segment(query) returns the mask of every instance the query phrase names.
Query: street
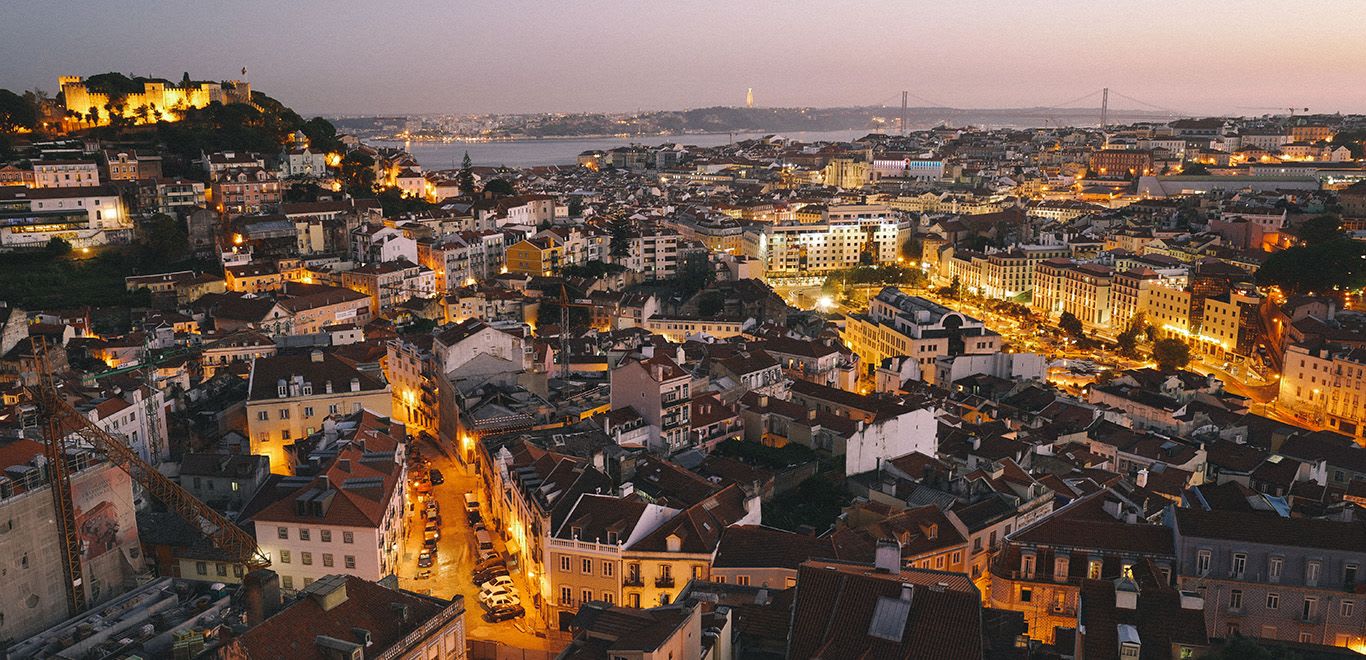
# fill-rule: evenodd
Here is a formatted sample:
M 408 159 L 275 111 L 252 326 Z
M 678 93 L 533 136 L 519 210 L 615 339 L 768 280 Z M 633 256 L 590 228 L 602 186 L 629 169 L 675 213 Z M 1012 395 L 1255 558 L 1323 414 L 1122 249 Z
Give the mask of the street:
M 411 486 L 411 478 L 420 471 L 414 468 L 410 477 L 407 531 L 398 575 L 401 588 L 442 598 L 459 594 L 465 598 L 467 637 L 476 640 L 490 640 L 522 649 L 548 650 L 549 644 L 544 632 L 546 625 L 530 602 L 530 593 L 520 571 L 510 571 L 527 612 L 525 616 L 500 623 L 489 623 L 482 618 L 484 611 L 477 597 L 479 589 L 471 581 L 471 572 L 476 560 L 473 529 L 465 516 L 464 492 L 481 493 L 477 477 L 443 448 L 428 440 L 414 442 L 432 468 L 439 469 L 444 478 L 444 484 L 432 486 L 431 496 L 436 498 L 440 512 L 439 539 L 431 568 L 418 568 L 418 558 L 423 548 L 424 519 L 421 511 L 425 503 Z M 501 535 L 490 529 L 497 551 L 504 552 Z M 419 575 L 425 571 L 430 573 L 425 578 Z M 481 503 L 486 511 L 488 503 Z

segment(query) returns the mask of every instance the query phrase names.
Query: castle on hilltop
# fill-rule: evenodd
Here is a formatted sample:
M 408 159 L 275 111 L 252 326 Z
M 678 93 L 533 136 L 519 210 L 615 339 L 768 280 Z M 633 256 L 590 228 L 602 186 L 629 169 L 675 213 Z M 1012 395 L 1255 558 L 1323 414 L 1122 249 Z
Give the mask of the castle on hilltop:
M 135 124 L 155 123 L 159 121 L 176 121 L 186 109 L 205 107 L 215 101 L 224 104 L 251 103 L 251 91 L 249 82 L 237 80 L 219 82 L 207 82 L 183 86 L 161 81 L 145 81 L 143 92 L 129 94 L 112 98 L 108 93 L 91 91 L 80 76 L 60 76 L 58 80 L 67 113 L 67 121 L 84 127 L 108 125 L 111 121 L 111 110 L 129 119 Z

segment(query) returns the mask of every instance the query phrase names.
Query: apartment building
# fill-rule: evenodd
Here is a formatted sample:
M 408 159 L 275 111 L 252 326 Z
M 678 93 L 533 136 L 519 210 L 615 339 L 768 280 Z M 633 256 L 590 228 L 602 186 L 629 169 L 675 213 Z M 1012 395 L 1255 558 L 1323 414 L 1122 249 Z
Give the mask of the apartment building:
M 215 175 L 211 184 L 211 199 L 219 212 L 231 216 L 261 213 L 273 210 L 282 202 L 283 186 L 273 173 L 258 167 L 247 169 L 227 169 Z
M 1205 618 L 1210 637 L 1246 636 L 1343 647 L 1360 647 L 1366 640 L 1366 600 L 1362 588 L 1366 581 L 1366 530 L 1360 522 L 1289 517 L 1288 513 L 1250 508 L 1237 510 L 1180 508 L 1168 512 L 1166 520 L 1174 535 L 1182 589 L 1201 593 L 1206 601 Z
M 74 187 L 30 188 L 19 186 L 0 186 L 0 216 L 4 221 L 0 226 L 0 247 L 41 247 L 54 237 L 61 237 L 77 249 L 131 241 L 134 224 L 118 191 L 107 185 Z
M 505 261 L 508 272 L 547 277 L 558 274 L 564 264 L 565 254 L 564 244 L 555 237 L 538 237 L 524 239 L 507 247 L 505 253 Z
M 1023 613 L 1031 638 L 1052 643 L 1055 627 L 1076 628 L 1080 589 L 1085 580 L 1113 580 L 1129 574 L 1135 564 L 1143 560 L 1153 561 L 1166 584 L 1172 580 L 1176 560 L 1171 530 L 1163 526 L 1150 524 L 1140 519 L 1141 509 L 1109 490 L 1101 490 L 1077 499 L 1046 517 L 1007 536 L 1001 551 L 994 555 L 989 566 L 991 607 Z
M 436 294 L 435 274 L 429 269 L 401 258 L 396 260 L 369 264 L 342 273 L 342 286 L 370 297 L 371 308 L 378 313 L 414 298 L 433 298 Z
M 1111 268 L 1097 264 L 1077 263 L 1067 259 L 1049 259 L 1038 264 L 1034 276 L 1034 295 L 1030 306 L 1045 315 L 1056 316 L 1066 312 L 1076 316 L 1088 330 L 1108 330 L 1112 328 L 1111 315 L 1111 292 L 1114 273 Z
M 34 161 L 32 164 L 35 188 L 53 188 L 92 187 L 101 185 L 99 162 L 92 160 L 52 160 L 50 161 Z
M 828 212 L 824 223 L 767 225 L 748 230 L 746 237 L 746 255 L 759 258 L 766 274 L 773 277 L 792 277 L 817 274 L 864 265 L 896 264 L 900 248 L 909 234 L 911 226 L 897 215 L 884 211 L 861 213 L 850 211 Z
M 1336 432 L 1356 438 L 1359 443 L 1366 442 L 1366 349 L 1328 344 L 1302 343 L 1288 346 L 1285 352 L 1277 406 L 1302 418 L 1326 425 Z
M 280 290 L 284 284 L 284 277 L 274 262 L 254 262 L 246 264 L 225 267 L 224 272 L 225 287 L 227 291 L 245 293 L 258 294 Z
M 391 387 L 380 379 L 320 350 L 303 355 L 281 355 L 257 358 L 252 364 L 246 408 L 248 435 L 252 453 L 270 456 L 272 470 L 279 474 L 289 474 L 291 462 L 285 452 L 289 445 L 316 432 L 323 427 L 325 418 L 354 413 L 363 409 L 385 417 L 392 413 Z
M 610 401 L 612 410 L 631 408 L 644 419 L 650 429 L 649 450 L 665 455 L 671 455 L 689 447 L 690 389 L 692 376 L 670 357 L 660 354 L 640 359 L 627 358 L 610 372 Z
M 859 358 L 859 362 L 870 371 L 885 360 L 896 357 L 913 357 L 919 367 L 921 380 L 933 383 L 935 359 L 941 356 L 998 353 L 1003 342 L 1000 335 L 986 328 L 983 322 L 919 297 L 906 294 L 894 287 L 886 287 L 870 301 L 868 314 L 849 314 L 843 333 L 844 341 Z
M 254 523 L 259 547 L 269 557 L 285 591 L 300 590 L 331 574 L 345 574 L 376 581 L 394 572 L 401 557 L 399 541 L 404 538 L 404 487 L 402 470 L 393 453 L 381 453 L 350 442 L 335 450 L 335 457 L 314 476 L 287 478 L 260 496 L 272 501 L 249 516 Z

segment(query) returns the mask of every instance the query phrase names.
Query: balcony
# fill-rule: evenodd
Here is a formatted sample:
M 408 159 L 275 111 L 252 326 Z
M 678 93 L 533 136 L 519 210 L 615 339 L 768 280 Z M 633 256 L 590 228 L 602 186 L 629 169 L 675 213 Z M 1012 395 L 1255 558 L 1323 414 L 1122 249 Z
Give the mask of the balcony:
M 675 579 L 671 576 L 661 576 L 654 579 L 655 588 L 673 588 L 675 585 Z
M 627 575 L 623 581 L 623 586 L 628 587 L 642 587 L 645 585 L 642 577 L 638 575 Z

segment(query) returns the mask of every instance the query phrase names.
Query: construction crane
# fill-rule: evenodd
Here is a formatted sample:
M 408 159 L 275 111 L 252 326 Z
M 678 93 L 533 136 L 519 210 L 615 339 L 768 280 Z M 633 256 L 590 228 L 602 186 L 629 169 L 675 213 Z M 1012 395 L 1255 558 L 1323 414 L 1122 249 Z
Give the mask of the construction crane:
M 591 310 L 594 306 L 591 302 L 581 302 L 571 299 L 568 294 L 567 287 L 561 279 L 560 288 L 560 298 L 558 302 L 560 306 L 560 359 L 561 365 L 560 376 L 563 381 L 568 379 L 570 369 L 569 362 L 568 344 L 569 340 L 570 307 L 586 308 Z
M 95 425 L 60 394 L 48 365 L 46 340 L 41 340 L 37 346 L 39 371 L 37 386 L 27 388 L 45 422 L 45 454 L 51 475 L 51 489 L 61 544 L 63 567 L 71 616 L 86 611 L 86 601 L 70 473 L 65 454 L 66 440 L 74 435 L 105 455 L 109 461 L 126 472 L 151 495 L 198 528 L 214 545 L 252 570 L 269 566 L 271 562 L 260 549 L 253 537 L 144 461 L 120 439 Z

